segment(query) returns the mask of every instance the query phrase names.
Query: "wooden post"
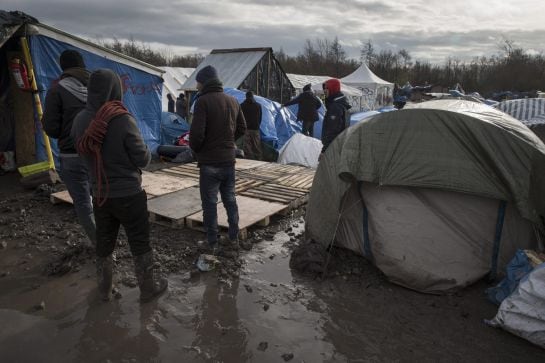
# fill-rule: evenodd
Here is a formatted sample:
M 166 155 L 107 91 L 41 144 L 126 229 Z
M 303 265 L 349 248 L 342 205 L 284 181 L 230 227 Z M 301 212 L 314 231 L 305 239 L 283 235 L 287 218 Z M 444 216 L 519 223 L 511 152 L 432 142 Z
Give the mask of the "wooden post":
M 15 122 L 15 145 L 16 161 L 18 166 L 23 166 L 35 163 L 36 159 L 35 129 L 33 100 L 32 93 L 20 90 L 10 72 L 10 92 L 12 96 L 13 104 L 12 113 L 13 111 Z M 13 58 L 23 59 L 23 54 L 20 52 L 8 52 L 7 57 L 9 62 Z

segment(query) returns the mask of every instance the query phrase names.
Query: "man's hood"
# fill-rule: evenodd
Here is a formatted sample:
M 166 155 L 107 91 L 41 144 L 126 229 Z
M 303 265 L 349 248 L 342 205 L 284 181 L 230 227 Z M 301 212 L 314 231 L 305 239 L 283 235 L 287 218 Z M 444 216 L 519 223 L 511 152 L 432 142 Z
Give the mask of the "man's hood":
M 74 77 L 79 81 L 85 86 L 89 85 L 88 84 L 89 78 L 91 73 L 84 68 L 77 67 L 73 67 L 73 68 L 66 69 L 62 74 L 60 78 L 62 79 L 60 80 L 70 77 Z
M 121 101 L 123 92 L 120 78 L 112 71 L 108 69 L 99 69 L 91 74 L 88 86 L 87 109 L 94 113 L 96 113 L 107 101 Z

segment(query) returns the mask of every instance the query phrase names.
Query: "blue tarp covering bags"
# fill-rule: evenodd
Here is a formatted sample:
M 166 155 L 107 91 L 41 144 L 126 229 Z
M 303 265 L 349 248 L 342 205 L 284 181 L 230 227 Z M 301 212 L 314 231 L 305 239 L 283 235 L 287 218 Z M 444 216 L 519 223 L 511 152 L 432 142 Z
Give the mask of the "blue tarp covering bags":
M 109 68 L 118 74 L 122 81 L 124 94 L 123 103 L 134 116 L 146 143 L 152 152 L 155 152 L 160 143 L 161 129 L 161 103 L 162 79 L 159 77 L 81 49 L 72 46 L 66 43 L 41 35 L 33 35 L 29 37 L 32 60 L 42 104 L 45 100 L 46 93 L 50 86 L 62 73 L 58 61 L 61 53 L 68 49 L 74 49 L 81 53 L 88 70 L 93 71 L 100 68 Z M 37 155 L 39 160 L 46 160 L 41 133 L 37 131 Z M 53 139 L 52 146 L 56 152 L 56 143 Z
M 521 279 L 525 277 L 533 269 L 527 256 L 523 251 L 519 249 L 513 258 L 506 267 L 506 276 L 497 286 L 487 289 L 486 292 L 488 298 L 493 304 L 499 305 L 516 289 Z
M 173 145 L 178 137 L 186 132 L 188 132 L 191 126 L 183 118 L 176 114 L 168 112 L 162 112 L 161 122 L 160 145 Z

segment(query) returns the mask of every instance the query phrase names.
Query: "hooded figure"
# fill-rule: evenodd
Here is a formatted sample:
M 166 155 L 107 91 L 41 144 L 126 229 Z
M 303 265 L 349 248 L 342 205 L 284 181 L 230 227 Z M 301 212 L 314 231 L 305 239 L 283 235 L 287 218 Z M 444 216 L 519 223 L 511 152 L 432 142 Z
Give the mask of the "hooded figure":
M 140 288 L 141 302 L 149 301 L 167 289 L 167 281 L 163 278 L 155 279 L 153 268 L 153 252 L 149 243 L 149 228 L 146 193 L 141 186 L 141 173 L 140 169 L 148 165 L 151 159 L 151 155 L 136 124 L 136 120 L 122 104 L 122 86 L 119 77 L 109 69 L 100 69 L 91 74 L 88 87 L 88 98 L 86 108 L 77 115 L 73 123 L 72 134 L 79 154 L 84 157 L 90 170 L 93 187 L 93 199 L 97 233 L 97 274 L 99 291 L 103 300 L 109 300 L 111 296 L 113 269 L 112 253 L 115 247 L 120 224 L 124 226 L 132 254 L 135 260 L 135 270 Z
M 302 121 L 302 133 L 313 138 L 314 123 L 319 120 L 318 110 L 322 105 L 322 104 L 318 97 L 314 95 L 310 84 L 308 84 L 303 87 L 303 92 L 298 95 L 298 96 L 282 105 L 283 108 L 291 105 L 298 104 L 298 109 L 297 116 L 298 120 Z
M 321 139 L 323 144 L 322 153 L 324 153 L 329 145 L 349 124 L 349 114 L 348 110 L 351 108 L 345 96 L 341 91 L 341 82 L 337 79 L 330 79 L 323 83 L 323 87 L 326 98 L 326 113 L 324 116 Z
M 260 134 L 260 127 L 262 115 L 261 105 L 255 101 L 253 93 L 249 90 L 246 94 L 246 99 L 242 102 L 241 107 L 247 126 L 247 130 L 244 136 L 244 151 L 245 157 L 249 159 L 260 160 L 262 159 L 261 141 Z
M 59 173 L 72 199 L 79 223 L 84 229 L 92 245 L 96 245 L 96 229 L 90 193 L 89 173 L 85 163 L 77 154 L 71 132 L 74 119 L 79 112 L 85 107 L 87 99 L 87 86 L 90 73 L 85 69 L 85 65 L 81 54 L 74 50 L 65 50 L 61 55 L 59 61 L 62 72 L 60 79 L 53 84 L 48 91 L 45 100 L 44 114 L 42 119 L 44 130 L 48 136 L 57 139 L 59 151 L 59 158 L 60 166 Z

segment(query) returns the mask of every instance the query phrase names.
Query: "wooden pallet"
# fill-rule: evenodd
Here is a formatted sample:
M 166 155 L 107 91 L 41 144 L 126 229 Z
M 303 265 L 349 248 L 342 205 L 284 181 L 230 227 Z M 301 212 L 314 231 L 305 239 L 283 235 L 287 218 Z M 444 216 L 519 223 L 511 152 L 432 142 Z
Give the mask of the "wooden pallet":
M 292 175 L 287 175 L 280 178 L 276 180 L 277 184 L 289 187 L 301 189 L 308 191 L 311 189 L 313 182 L 314 176 L 314 172 L 310 172 L 306 171 L 308 172 Z
M 268 183 L 241 192 L 240 195 L 282 204 L 286 205 L 286 209 L 282 210 L 284 214 L 300 206 L 308 201 L 308 192 L 305 190 L 277 184 Z
M 246 159 L 236 159 L 235 166 L 235 170 L 239 171 L 251 169 L 262 166 L 268 164 L 268 163 L 269 162 Z
M 161 174 L 167 174 L 179 177 L 188 177 L 196 179 L 199 179 L 199 175 L 200 173 L 196 163 L 189 163 L 185 164 L 179 165 L 173 167 L 162 169 L 155 172 Z
M 178 191 L 186 188 L 194 186 L 198 184 L 197 180 L 190 178 L 182 178 L 169 175 L 155 173 L 145 172 L 145 170 L 142 174 L 142 188 L 149 194 L 155 196 L 159 196 L 170 193 Z
M 238 194 L 248 189 L 254 188 L 265 183 L 265 181 L 252 179 L 249 178 L 237 177 L 235 181 L 235 193 Z
M 267 226 L 270 222 L 270 218 L 271 216 L 280 212 L 286 208 L 286 205 L 278 203 L 274 203 L 244 196 L 236 196 L 239 213 L 239 227 L 240 231 L 239 236 L 242 240 L 247 238 L 247 229 L 252 225 Z M 204 230 L 203 225 L 203 215 L 201 211 L 186 218 L 186 226 L 193 229 Z M 224 229 L 228 229 L 227 215 L 225 209 L 222 205 L 218 205 L 218 226 Z
M 152 222 L 174 228 L 183 228 L 185 224 L 185 219 L 186 217 L 202 210 L 202 206 L 199 189 L 198 187 L 191 187 L 179 191 L 160 196 L 148 201 L 149 220 Z M 217 199 L 221 199 L 219 195 Z

